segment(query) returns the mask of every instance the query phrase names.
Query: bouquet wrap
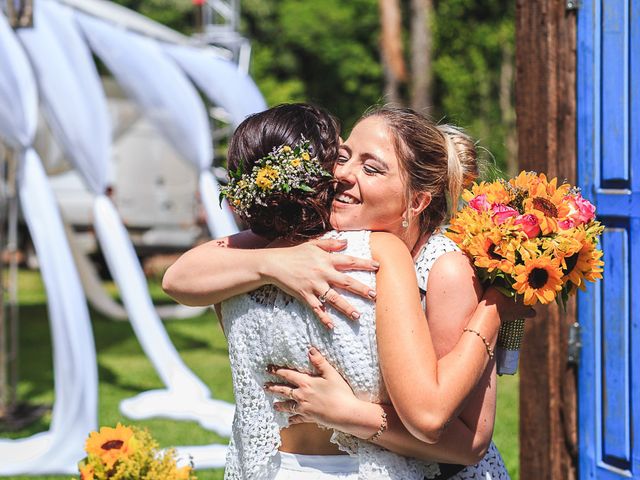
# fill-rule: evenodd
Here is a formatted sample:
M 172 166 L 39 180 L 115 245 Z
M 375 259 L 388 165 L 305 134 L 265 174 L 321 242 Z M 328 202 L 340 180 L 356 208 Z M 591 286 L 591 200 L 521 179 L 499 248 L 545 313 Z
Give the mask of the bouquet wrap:
M 496 346 L 497 374 L 502 375 L 506 374 L 512 375 L 516 373 L 519 361 L 519 353 L 524 335 L 525 319 L 518 319 L 511 322 L 506 322 L 502 324 L 499 330 Z

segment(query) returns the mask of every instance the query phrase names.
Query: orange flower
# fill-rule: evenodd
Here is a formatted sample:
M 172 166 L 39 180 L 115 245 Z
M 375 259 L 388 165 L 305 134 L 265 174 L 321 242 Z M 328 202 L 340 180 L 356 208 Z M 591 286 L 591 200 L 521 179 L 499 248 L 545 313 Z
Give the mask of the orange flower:
M 136 451 L 137 445 L 133 430 L 118 423 L 117 428 L 106 427 L 102 427 L 99 432 L 92 432 L 87 440 L 85 444 L 85 450 L 89 455 L 93 455 L 101 459 L 108 469 L 112 468 L 115 463 L 121 459 L 125 459 Z
M 596 249 L 596 245 L 587 239 L 584 231 L 578 231 L 576 235 L 578 240 L 584 242 L 578 250 L 566 256 L 562 260 L 563 282 L 569 281 L 583 290 L 586 290 L 585 280 L 593 282 L 598 279 L 602 279 L 602 275 L 604 263 L 601 259 L 603 252 Z
M 490 204 L 508 204 L 512 197 L 505 187 L 505 185 L 499 181 L 489 183 L 485 182 L 476 183 L 470 189 L 463 191 L 462 198 L 467 202 L 471 201 L 474 198 L 481 195 L 485 195 L 486 202 Z
M 519 294 L 524 295 L 524 303 L 527 305 L 533 305 L 538 301 L 544 304 L 549 303 L 554 300 L 555 296 L 562 288 L 562 272 L 559 259 L 542 256 L 530 259 L 523 265 L 516 265 L 514 277 L 516 281 L 513 285 L 514 290 Z
M 176 474 L 176 480 L 189 480 L 191 475 L 191 467 L 189 466 L 183 466 L 185 467 L 178 468 Z
M 85 464 L 84 466 L 80 467 L 80 480 L 94 480 L 94 468 L 93 466 L 89 464 Z
M 494 240 L 488 235 L 482 235 L 474 237 L 467 251 L 473 258 L 475 265 L 482 268 L 486 268 L 490 272 L 497 269 L 509 274 L 513 273 L 515 266 L 515 254 L 513 250 L 510 251 L 506 245 L 504 246 L 499 242 Z

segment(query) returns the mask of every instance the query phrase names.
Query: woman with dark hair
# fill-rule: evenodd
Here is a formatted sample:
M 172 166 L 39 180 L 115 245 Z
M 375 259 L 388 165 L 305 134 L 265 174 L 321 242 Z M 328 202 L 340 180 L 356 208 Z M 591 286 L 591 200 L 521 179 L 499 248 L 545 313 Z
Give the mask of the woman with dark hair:
M 162 286 L 176 299 L 191 304 L 222 301 L 234 376 L 234 387 L 238 404 L 227 472 L 228 478 L 304 478 L 300 472 L 288 475 L 281 462 L 298 469 L 311 459 L 299 455 L 320 455 L 315 471 L 332 478 L 420 478 L 433 472 L 430 465 L 391 454 L 377 445 L 408 456 L 447 462 L 474 463 L 486 452 L 486 426 L 479 424 L 488 416 L 493 426 L 492 405 L 484 406 L 485 386 L 471 394 L 471 413 L 464 419 L 468 406 L 457 416 L 479 379 L 491 385 L 493 348 L 501 314 L 511 319 L 532 314 L 490 290 L 483 295 L 468 260 L 434 231 L 446 214 L 446 194 L 453 195 L 473 173 L 465 174 L 462 136 L 428 123 L 410 111 L 380 110 L 360 122 L 340 150 L 335 172 L 338 181 L 331 219 L 334 225 L 351 233 L 333 233 L 334 240 L 321 240 L 289 248 L 242 251 L 206 246 L 192 250 L 167 272 Z M 329 200 L 318 187 L 327 181 L 320 174 L 298 191 L 284 188 L 271 195 L 262 195 L 283 178 L 282 159 L 288 166 L 296 159 L 283 155 L 285 147 L 327 163 L 317 152 L 328 154 L 333 150 L 314 143 L 328 121 L 299 125 L 312 150 L 305 151 L 291 139 L 276 136 L 262 144 L 261 135 L 294 130 L 292 119 L 273 111 L 252 118 L 237 132 L 229 152 L 243 161 L 241 170 L 255 176 L 238 177 L 229 199 L 245 216 L 252 230 L 278 239 L 307 237 L 320 232 L 327 221 L 318 207 Z M 319 368 L 320 378 L 278 368 L 270 370 L 289 381 L 288 385 L 268 383 L 266 389 L 289 399 L 277 405 L 278 413 L 269 413 L 269 398 L 260 385 L 266 382 L 266 362 L 311 372 Z M 446 340 L 447 355 L 431 342 L 432 317 L 445 318 L 462 332 Z M 414 252 L 423 289 L 427 291 L 426 309 L 430 324 L 425 323 L 408 246 Z M 264 246 L 267 241 L 246 232 L 228 242 L 241 247 Z M 340 296 L 333 286 L 374 297 L 374 282 L 377 286 L 376 308 L 358 298 Z M 333 329 L 323 330 L 308 319 L 312 312 L 270 283 L 302 300 Z M 358 456 L 355 465 L 339 458 L 329 439 Z M 337 249 L 345 245 L 336 239 L 349 238 L 346 253 L 357 254 L 324 256 L 317 248 Z M 316 404 L 338 397 L 344 400 L 343 407 L 327 411 Z M 500 478 L 505 468 L 497 469 L 459 478 Z M 332 269 L 375 269 L 380 266 L 375 280 L 370 272 L 353 272 L 354 279 Z M 326 308 L 330 305 L 359 321 L 353 324 Z M 306 420 L 337 429 L 350 435 L 321 431 Z M 291 231 L 291 223 L 319 227 L 309 235 L 306 227 Z M 244 196 L 248 179 L 260 187 L 248 196 Z M 327 364 L 320 351 L 349 383 L 351 390 Z M 437 302 L 429 302 L 430 292 L 445 293 Z M 287 222 L 273 221 L 273 217 L 288 218 Z M 384 385 L 380 382 L 379 367 L 384 375 Z M 422 136 L 417 142 L 406 134 Z M 413 128 L 402 128 L 409 119 Z M 429 269 L 433 274 L 426 290 Z M 271 159 L 260 156 L 272 151 Z

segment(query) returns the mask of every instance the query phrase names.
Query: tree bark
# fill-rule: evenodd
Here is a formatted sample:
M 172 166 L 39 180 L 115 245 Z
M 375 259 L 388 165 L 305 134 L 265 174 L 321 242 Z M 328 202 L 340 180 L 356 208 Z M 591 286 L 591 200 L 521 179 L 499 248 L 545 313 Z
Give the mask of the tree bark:
M 521 168 L 543 172 L 551 176 L 576 182 L 576 24 L 575 13 L 565 11 L 564 1 L 544 0 L 536 2 L 517 0 L 516 9 L 516 103 L 518 138 L 518 155 Z M 520 365 L 520 476 L 521 480 L 538 479 L 556 479 L 571 480 L 576 478 L 576 418 L 577 406 L 575 369 L 567 363 L 567 327 L 576 320 L 575 302 L 571 302 L 566 313 L 562 313 L 555 305 L 538 309 L 537 318 L 527 324 Z
M 500 107 L 502 124 L 505 126 L 505 143 L 507 172 L 509 177 L 516 176 L 518 168 L 517 147 L 516 115 L 513 100 L 514 67 L 513 48 L 508 42 L 504 42 L 502 48 L 502 57 L 500 75 L 499 103 Z
M 432 77 L 432 35 L 431 26 L 433 10 L 432 0 L 412 0 L 411 4 L 412 10 L 411 33 L 411 62 L 412 86 L 411 105 L 413 109 L 427 113 L 432 105 L 431 91 Z
M 399 90 L 400 84 L 406 81 L 407 73 L 403 55 L 402 36 L 402 21 L 401 10 L 399 0 L 379 0 L 381 27 L 381 55 L 385 73 L 385 96 L 389 102 L 393 102 L 400 103 L 401 100 Z

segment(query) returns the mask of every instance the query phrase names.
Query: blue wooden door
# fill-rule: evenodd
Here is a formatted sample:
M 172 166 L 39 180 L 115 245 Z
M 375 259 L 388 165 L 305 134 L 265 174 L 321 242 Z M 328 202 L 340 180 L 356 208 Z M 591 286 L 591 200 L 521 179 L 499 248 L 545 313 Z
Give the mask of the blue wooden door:
M 579 296 L 578 310 L 583 344 L 579 367 L 579 475 L 581 479 L 601 479 L 640 478 L 640 0 L 582 0 L 578 16 L 577 72 L 578 114 L 578 180 L 585 196 L 596 204 L 599 218 L 606 227 L 602 242 L 605 263 L 603 280 Z

